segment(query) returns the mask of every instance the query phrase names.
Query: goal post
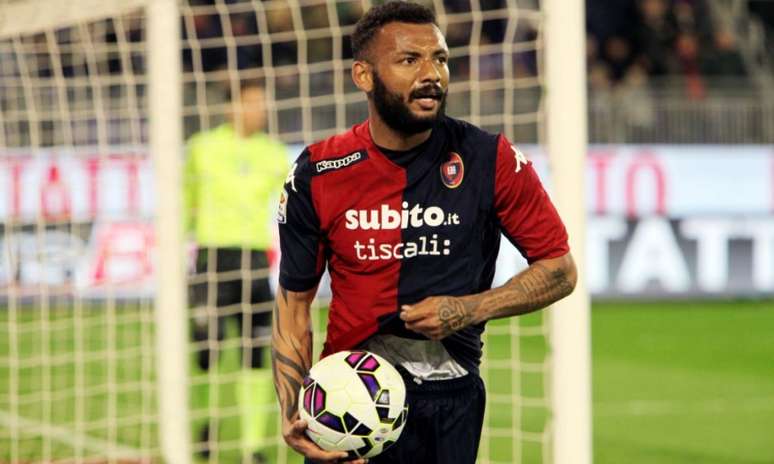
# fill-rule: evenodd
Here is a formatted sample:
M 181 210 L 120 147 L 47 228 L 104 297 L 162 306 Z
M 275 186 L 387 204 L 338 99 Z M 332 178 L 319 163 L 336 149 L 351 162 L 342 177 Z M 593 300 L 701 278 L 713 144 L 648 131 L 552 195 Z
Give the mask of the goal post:
M 151 0 L 146 7 L 148 22 L 148 44 L 149 145 L 153 162 L 157 204 L 155 227 L 157 256 L 156 299 L 155 321 L 157 334 L 156 345 L 159 434 L 161 453 L 168 464 L 187 464 L 192 457 L 188 394 L 189 384 L 188 366 L 189 362 L 188 347 L 189 333 L 187 321 L 185 244 L 183 236 L 182 179 L 183 130 L 182 123 L 182 75 L 180 39 L 180 14 L 177 0 Z
M 544 0 L 545 24 L 546 108 L 545 129 L 556 205 L 567 227 L 572 251 L 579 270 L 579 279 L 574 293 L 553 305 L 549 312 L 551 321 L 549 341 L 552 367 L 550 375 L 554 464 L 590 464 L 592 459 L 590 312 L 590 299 L 585 280 L 586 209 L 585 196 L 585 161 L 587 150 L 587 133 L 584 4 L 584 0 Z
M 180 14 L 176 0 L 8 0 L 0 3 L 0 234 L 0 325 L 5 339 L 0 346 L 0 462 L 148 462 L 160 458 L 167 463 L 187 463 L 192 459 L 188 399 L 188 336 L 179 184 L 182 149 Z M 150 273 L 156 269 L 157 286 Z

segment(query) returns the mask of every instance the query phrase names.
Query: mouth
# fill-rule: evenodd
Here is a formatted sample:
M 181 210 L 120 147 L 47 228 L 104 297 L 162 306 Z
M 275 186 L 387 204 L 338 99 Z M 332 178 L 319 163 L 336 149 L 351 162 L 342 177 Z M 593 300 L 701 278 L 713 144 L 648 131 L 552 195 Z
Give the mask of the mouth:
M 443 98 L 444 94 L 442 89 L 437 87 L 425 87 L 417 90 L 411 94 L 411 101 L 416 102 L 420 110 L 425 111 L 432 111 L 438 108 Z
M 416 101 L 421 109 L 427 111 L 434 110 L 437 106 L 441 98 L 431 97 L 422 97 L 420 98 L 415 98 L 414 101 Z

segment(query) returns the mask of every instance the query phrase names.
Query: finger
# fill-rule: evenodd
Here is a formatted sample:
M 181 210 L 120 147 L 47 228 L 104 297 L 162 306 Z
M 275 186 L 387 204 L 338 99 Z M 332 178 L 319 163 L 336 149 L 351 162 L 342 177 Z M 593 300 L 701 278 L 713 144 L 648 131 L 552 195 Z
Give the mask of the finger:
M 305 420 L 297 420 L 291 424 L 291 434 L 296 435 L 303 435 L 308 425 Z
M 302 454 L 310 459 L 334 463 L 339 461 L 348 457 L 347 452 L 333 451 L 327 451 L 322 449 L 313 442 L 304 432 L 309 425 L 303 420 L 298 420 L 291 425 L 291 433 L 293 436 L 293 447 Z
M 331 451 L 327 451 L 320 448 L 313 442 L 305 437 L 304 438 L 300 438 L 291 445 L 297 451 L 314 462 L 333 463 L 340 462 L 348 457 L 347 452 Z
M 401 309 L 399 316 L 404 322 L 411 312 L 412 307 L 408 305 L 402 305 Z
M 349 455 L 345 452 L 336 452 L 323 450 L 310 442 L 310 445 L 299 451 L 301 451 L 304 456 L 314 461 L 321 461 L 325 463 L 334 463 L 339 462 L 347 458 Z
M 404 306 L 400 314 L 400 318 L 406 322 L 411 322 L 420 320 L 425 318 L 425 313 L 421 309 L 413 307 Z

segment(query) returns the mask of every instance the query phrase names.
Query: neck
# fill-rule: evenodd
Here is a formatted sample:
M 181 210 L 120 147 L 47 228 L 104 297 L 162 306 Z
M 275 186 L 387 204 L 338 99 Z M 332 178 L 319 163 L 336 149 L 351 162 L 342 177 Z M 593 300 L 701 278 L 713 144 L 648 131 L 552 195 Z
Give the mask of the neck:
M 405 134 L 395 130 L 386 124 L 379 116 L 375 108 L 371 108 L 369 102 L 369 128 L 370 134 L 374 142 L 377 146 L 396 151 L 404 151 L 409 150 L 425 142 L 431 136 L 432 128 L 416 134 Z
M 242 125 L 233 123 L 232 121 L 231 125 L 238 136 L 242 138 L 247 138 L 252 136 L 262 131 L 259 129 L 254 129 L 250 130 L 246 128 Z

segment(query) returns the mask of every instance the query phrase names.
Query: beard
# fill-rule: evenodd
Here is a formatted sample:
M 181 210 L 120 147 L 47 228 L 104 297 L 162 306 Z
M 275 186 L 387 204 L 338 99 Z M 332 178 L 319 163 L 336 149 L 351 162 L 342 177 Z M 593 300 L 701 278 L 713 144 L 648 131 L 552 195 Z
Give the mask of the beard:
M 436 99 L 439 103 L 436 113 L 430 116 L 417 116 L 411 110 L 401 94 L 392 92 L 388 89 L 375 70 L 373 74 L 374 88 L 369 94 L 381 119 L 392 129 L 401 134 L 407 136 L 415 135 L 433 128 L 437 121 L 443 118 L 445 112 L 447 91 L 442 90 L 439 86 L 428 85 L 412 91 L 409 97 L 409 101 L 419 98 L 428 97 Z

